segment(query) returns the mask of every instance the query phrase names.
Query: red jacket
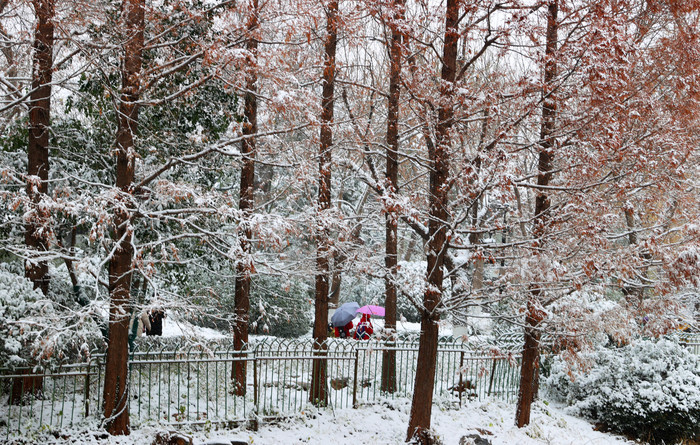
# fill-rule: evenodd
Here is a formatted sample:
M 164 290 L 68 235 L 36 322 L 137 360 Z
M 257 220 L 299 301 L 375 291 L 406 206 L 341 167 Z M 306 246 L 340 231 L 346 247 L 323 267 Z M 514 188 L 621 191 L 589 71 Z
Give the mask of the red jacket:
M 355 339 L 360 340 L 368 340 L 373 332 L 373 327 L 370 320 L 370 316 L 366 314 L 363 314 L 360 321 L 357 326 L 354 336 Z
M 350 332 L 353 326 L 352 320 L 345 325 L 346 326 L 340 327 L 335 327 L 334 329 L 334 333 L 336 338 L 345 338 L 350 337 Z

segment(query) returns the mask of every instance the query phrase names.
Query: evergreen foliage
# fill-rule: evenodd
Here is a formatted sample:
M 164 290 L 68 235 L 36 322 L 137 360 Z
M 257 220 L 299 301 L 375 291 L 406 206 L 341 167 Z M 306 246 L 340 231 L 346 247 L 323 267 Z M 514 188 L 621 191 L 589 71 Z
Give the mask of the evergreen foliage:
M 256 334 L 266 334 L 278 337 L 289 338 L 296 338 L 307 334 L 310 330 L 312 323 L 310 297 L 308 288 L 298 281 L 284 280 L 278 277 L 268 277 L 258 276 L 253 281 L 251 288 L 251 310 L 249 332 Z
M 657 341 L 645 340 L 619 348 L 601 348 L 590 357 L 595 363 L 589 371 L 579 370 L 572 372 L 562 359 L 555 360 L 547 384 L 555 398 L 570 404 L 575 411 L 603 423 L 612 430 L 655 443 L 675 443 L 682 439 L 697 439 L 700 435 L 700 359 L 673 340 L 665 339 Z

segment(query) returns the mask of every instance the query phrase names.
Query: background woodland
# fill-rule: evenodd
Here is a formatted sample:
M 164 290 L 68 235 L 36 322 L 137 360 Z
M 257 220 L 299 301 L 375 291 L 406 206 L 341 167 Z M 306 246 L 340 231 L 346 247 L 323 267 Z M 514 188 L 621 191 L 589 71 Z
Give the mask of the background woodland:
M 348 300 L 387 306 L 387 337 L 400 319 L 421 323 L 420 369 L 407 436 L 429 429 L 438 323 L 446 321 L 483 334 L 485 324 L 525 335 L 517 425 L 529 423 L 529 407 L 537 389 L 541 335 L 552 336 L 555 349 L 575 358 L 602 337 L 622 345 L 639 336 L 656 337 L 680 327 L 695 327 L 700 281 L 700 77 L 700 2 L 673 0 L 448 0 L 444 2 L 351 0 L 181 0 L 0 0 L 0 333 L 0 365 L 49 364 L 108 345 L 104 398 L 108 430 L 128 434 L 128 411 L 123 408 L 131 314 L 163 308 L 197 323 L 230 332 L 239 348 L 249 341 L 248 333 L 312 334 L 322 355 L 330 307 Z M 391 391 L 392 356 L 387 354 L 382 390 Z M 323 404 L 326 386 L 311 385 L 310 401 Z M 324 361 L 314 361 L 314 378 L 325 379 Z

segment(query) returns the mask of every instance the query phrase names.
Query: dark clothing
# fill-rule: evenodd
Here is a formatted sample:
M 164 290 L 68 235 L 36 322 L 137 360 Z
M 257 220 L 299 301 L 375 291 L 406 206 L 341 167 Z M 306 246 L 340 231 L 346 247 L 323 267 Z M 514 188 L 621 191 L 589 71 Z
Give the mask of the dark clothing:
M 149 319 L 151 326 L 149 330 L 147 330 L 147 335 L 156 336 L 162 336 L 163 328 L 163 320 L 165 317 L 164 311 L 156 311 L 149 314 Z

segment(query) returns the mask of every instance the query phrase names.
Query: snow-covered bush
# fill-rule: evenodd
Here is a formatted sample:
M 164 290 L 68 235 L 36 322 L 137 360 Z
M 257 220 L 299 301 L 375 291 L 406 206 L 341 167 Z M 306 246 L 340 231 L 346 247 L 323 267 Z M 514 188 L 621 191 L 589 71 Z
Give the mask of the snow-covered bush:
M 421 318 L 420 312 L 416 305 L 422 303 L 425 290 L 425 271 L 428 264 L 424 261 L 417 261 L 411 262 L 403 261 L 399 263 L 398 276 L 398 280 L 397 313 L 400 319 L 402 317 L 409 322 L 420 322 Z
M 574 411 L 603 423 L 614 431 L 633 435 L 655 443 L 672 443 L 683 438 L 696 438 L 700 436 L 700 359 L 672 340 L 665 339 L 657 341 L 644 340 L 621 348 L 602 348 L 593 353 L 590 358 L 594 364 L 589 370 L 574 369 L 561 358 L 554 361 L 551 374 L 546 383 L 551 395 L 570 405 Z
M 29 355 L 26 345 L 34 342 L 35 332 L 22 326 L 22 320 L 31 312 L 36 311 L 38 303 L 42 298 L 41 292 L 34 290 L 31 282 L 8 271 L 5 267 L 0 267 L 0 367 L 8 367 L 17 366 L 23 363 Z
M 39 362 L 48 363 L 87 354 L 102 340 L 99 328 L 88 312 L 70 309 L 46 297 L 38 290 L 34 290 L 32 282 L 10 270 L 7 264 L 0 264 L 0 367 L 12 367 L 33 365 Z

